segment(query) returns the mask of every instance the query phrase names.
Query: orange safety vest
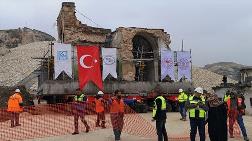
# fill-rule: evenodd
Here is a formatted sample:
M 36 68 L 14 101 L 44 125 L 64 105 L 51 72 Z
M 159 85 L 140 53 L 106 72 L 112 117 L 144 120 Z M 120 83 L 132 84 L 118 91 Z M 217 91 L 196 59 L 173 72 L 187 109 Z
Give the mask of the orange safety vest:
M 96 111 L 97 113 L 104 112 L 104 106 L 102 102 L 103 99 L 101 98 L 97 99 L 95 99 L 96 109 Z
M 238 106 L 237 104 L 238 108 L 240 106 L 242 106 L 242 98 L 237 98 L 237 102 Z M 228 114 L 230 111 L 230 106 L 231 102 L 230 98 L 228 98 L 227 102 L 228 110 Z M 243 109 L 239 111 L 243 112 L 242 113 L 246 111 Z
M 22 112 L 23 110 L 23 109 L 19 104 L 23 102 L 21 95 L 18 93 L 16 93 L 11 96 L 10 97 L 8 101 L 8 106 L 7 111 L 10 112 Z
M 123 113 L 124 111 L 124 103 L 122 98 L 118 103 L 118 100 L 117 99 L 113 97 L 112 99 L 111 97 L 112 101 L 110 108 L 110 113 L 121 113 L 119 112 Z

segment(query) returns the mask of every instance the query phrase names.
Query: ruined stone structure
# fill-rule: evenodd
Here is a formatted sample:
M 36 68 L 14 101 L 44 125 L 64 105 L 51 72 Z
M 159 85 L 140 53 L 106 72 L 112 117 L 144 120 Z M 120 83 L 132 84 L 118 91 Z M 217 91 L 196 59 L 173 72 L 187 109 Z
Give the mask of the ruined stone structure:
M 113 32 L 109 29 L 98 28 L 92 27 L 82 23 L 76 18 L 75 13 L 75 4 L 72 2 L 63 2 L 61 10 L 57 19 L 58 29 L 58 35 L 61 42 L 75 44 L 93 45 L 97 45 L 101 47 L 110 47 L 118 49 L 118 73 L 119 79 L 129 81 L 153 81 L 157 82 L 160 78 L 160 65 L 159 61 L 161 48 L 169 48 L 170 40 L 170 36 L 162 29 L 153 29 L 130 27 L 131 28 L 123 27 L 119 27 Z
M 243 87 L 243 88 L 245 92 L 245 103 L 247 107 L 246 110 L 251 116 L 252 114 L 252 67 L 245 67 L 240 70 L 241 78 L 240 82 Z
M 101 45 L 105 42 L 107 35 L 112 31 L 109 29 L 97 28 L 89 26 L 85 25 L 87 24 L 82 24 L 81 21 L 77 20 L 75 13 L 75 4 L 72 2 L 64 2 L 63 1 L 61 10 L 57 19 L 58 31 L 58 36 L 61 41 L 65 43 L 80 44 L 90 44 Z

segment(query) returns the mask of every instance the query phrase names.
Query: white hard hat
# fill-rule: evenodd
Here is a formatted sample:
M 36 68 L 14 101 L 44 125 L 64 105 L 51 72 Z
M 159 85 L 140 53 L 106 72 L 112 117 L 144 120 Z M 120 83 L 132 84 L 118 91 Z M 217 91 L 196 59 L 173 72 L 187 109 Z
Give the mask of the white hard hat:
M 16 89 L 15 91 L 16 93 L 20 93 L 20 89 Z
M 197 89 L 196 87 L 194 91 L 198 93 L 203 94 L 203 88 L 199 87 L 197 87 Z
M 183 89 L 179 89 L 179 93 L 183 92 Z
M 104 93 L 102 91 L 98 91 L 97 95 L 98 94 L 99 95 L 103 95 Z

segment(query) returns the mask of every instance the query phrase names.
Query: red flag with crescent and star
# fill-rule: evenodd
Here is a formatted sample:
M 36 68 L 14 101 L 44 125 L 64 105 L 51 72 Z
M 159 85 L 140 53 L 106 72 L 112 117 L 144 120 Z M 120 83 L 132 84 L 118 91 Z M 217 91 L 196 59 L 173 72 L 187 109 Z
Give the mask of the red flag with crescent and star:
M 101 76 L 100 61 L 100 57 L 99 48 L 96 46 L 83 46 L 77 45 L 77 51 L 78 63 L 79 81 L 79 87 L 82 89 L 89 81 L 93 81 L 93 83 L 97 85 L 99 89 L 103 90 L 103 85 Z

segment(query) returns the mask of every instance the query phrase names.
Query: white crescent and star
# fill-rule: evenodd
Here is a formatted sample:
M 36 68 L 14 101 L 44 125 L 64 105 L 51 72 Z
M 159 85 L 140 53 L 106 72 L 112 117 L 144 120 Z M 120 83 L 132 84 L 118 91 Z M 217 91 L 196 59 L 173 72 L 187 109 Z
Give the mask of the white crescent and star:
M 84 68 L 88 68 L 87 69 L 94 67 L 95 66 L 91 65 L 89 66 L 84 63 L 84 59 L 87 57 L 89 57 L 94 58 L 90 55 L 84 55 L 80 57 L 80 61 L 79 61 L 81 66 Z M 95 59 L 94 62 L 95 63 L 99 62 Z

